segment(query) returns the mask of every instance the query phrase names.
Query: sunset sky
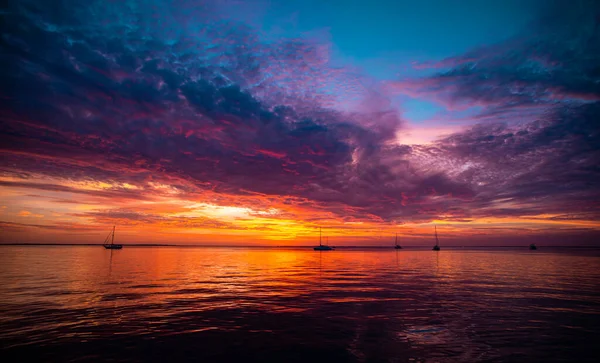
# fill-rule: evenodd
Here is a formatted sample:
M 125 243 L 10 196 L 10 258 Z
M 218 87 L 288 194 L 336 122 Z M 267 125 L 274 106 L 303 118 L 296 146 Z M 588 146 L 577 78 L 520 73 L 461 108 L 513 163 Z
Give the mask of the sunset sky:
M 101 243 L 114 224 L 120 244 L 149 243 L 248 245 L 308 245 L 317 243 L 319 226 L 333 245 L 390 245 L 396 232 L 405 245 L 431 246 L 434 224 L 446 245 L 516 245 L 535 242 L 541 245 L 585 245 L 600 243 L 600 6 L 598 1 L 503 0 L 337 1 L 200 1 L 18 0 L 2 11 L 0 50 L 0 242 Z

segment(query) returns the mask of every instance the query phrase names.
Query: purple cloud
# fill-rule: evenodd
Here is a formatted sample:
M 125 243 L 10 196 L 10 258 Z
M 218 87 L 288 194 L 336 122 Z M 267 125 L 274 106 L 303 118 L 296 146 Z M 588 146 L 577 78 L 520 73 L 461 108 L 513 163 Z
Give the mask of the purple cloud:
M 598 196 L 592 182 L 598 178 L 598 133 L 599 55 L 597 26 L 574 36 L 570 33 L 572 17 L 550 29 L 552 14 L 537 26 L 541 33 L 478 50 L 443 63 L 445 70 L 429 78 L 394 83 L 392 88 L 407 89 L 420 96 L 430 96 L 453 107 L 482 107 L 479 119 L 486 122 L 429 146 L 398 146 L 395 135 L 403 123 L 399 114 L 392 106 L 384 88 L 361 86 L 360 78 L 347 69 L 330 66 L 328 44 L 301 39 L 284 39 L 269 43 L 261 40 L 257 32 L 245 25 L 221 19 L 218 8 L 206 3 L 197 8 L 167 6 L 158 0 L 153 7 L 100 2 L 53 10 L 43 2 L 14 3 L 3 26 L 0 98 L 1 174 L 12 178 L 47 177 L 64 180 L 107 181 L 141 186 L 137 190 L 79 191 L 63 186 L 6 180 L 0 185 L 90 194 L 99 197 L 143 199 L 155 196 L 143 187 L 151 182 L 161 182 L 190 195 L 205 191 L 236 196 L 257 195 L 286 198 L 352 220 L 427 222 L 439 218 L 461 221 L 483 216 L 508 216 L 550 213 L 596 217 Z M 335 94 L 360 98 L 352 112 L 336 108 L 343 100 Z M 156 216 L 114 214 L 103 217 L 137 220 Z M 585 15 L 578 22 L 593 21 Z

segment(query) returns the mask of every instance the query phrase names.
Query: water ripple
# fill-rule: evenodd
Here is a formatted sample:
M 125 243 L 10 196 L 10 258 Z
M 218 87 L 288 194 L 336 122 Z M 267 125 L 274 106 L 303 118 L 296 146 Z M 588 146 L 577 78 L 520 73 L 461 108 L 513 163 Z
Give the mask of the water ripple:
M 589 343 L 600 334 L 600 257 L 596 254 L 559 252 L 534 254 L 517 251 L 372 251 L 337 251 L 319 254 L 309 250 L 168 248 L 128 248 L 112 253 L 95 247 L 1 247 L 0 276 L 0 352 L 53 361 L 142 360 L 276 361 L 417 362 L 450 362 L 591 361 L 599 353 L 597 346 Z

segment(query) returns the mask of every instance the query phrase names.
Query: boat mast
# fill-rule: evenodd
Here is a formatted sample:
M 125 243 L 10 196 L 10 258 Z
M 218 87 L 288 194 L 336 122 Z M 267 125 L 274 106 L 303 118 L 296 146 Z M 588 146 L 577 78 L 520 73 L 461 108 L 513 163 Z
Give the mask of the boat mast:
M 321 231 L 321 226 L 320 228 L 319 243 L 320 246 L 322 246 L 322 242 Z
M 435 232 L 436 246 L 440 245 L 439 244 L 439 242 L 437 232 L 437 226 L 434 226 L 435 230 Z
M 398 241 L 397 234 L 396 232 L 395 243 L 396 247 L 398 245 Z
M 114 241 L 115 227 L 117 226 L 113 226 L 112 237 L 111 241 L 111 245 L 115 244 L 114 243 Z

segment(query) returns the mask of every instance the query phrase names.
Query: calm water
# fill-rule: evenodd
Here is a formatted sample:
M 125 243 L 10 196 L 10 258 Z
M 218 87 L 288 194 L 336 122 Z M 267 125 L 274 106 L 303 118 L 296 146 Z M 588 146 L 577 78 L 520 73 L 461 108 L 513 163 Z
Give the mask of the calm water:
M 401 362 L 512 362 L 591 361 L 600 354 L 600 256 L 597 251 L 444 250 L 438 253 L 424 250 L 381 250 L 317 252 L 304 250 L 197 248 L 126 248 L 112 253 L 99 247 L 4 247 L 0 247 L 0 354 L 3 361 L 24 361 L 32 357 L 48 361 L 162 361 Z

